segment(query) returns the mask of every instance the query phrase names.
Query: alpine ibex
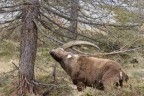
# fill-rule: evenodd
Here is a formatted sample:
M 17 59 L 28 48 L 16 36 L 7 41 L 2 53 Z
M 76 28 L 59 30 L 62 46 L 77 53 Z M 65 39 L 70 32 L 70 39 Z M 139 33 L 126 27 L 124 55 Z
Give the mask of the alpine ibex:
M 64 44 L 61 48 L 53 49 L 50 51 L 50 55 L 58 62 L 59 62 L 61 66 L 67 73 L 71 78 L 73 82 L 73 84 L 77 86 L 78 91 L 82 91 L 86 86 L 93 87 L 98 88 L 96 89 L 102 90 L 106 89 L 110 84 L 114 84 L 117 86 L 123 86 L 123 81 L 127 81 L 128 80 L 128 76 L 123 70 L 119 63 L 118 63 L 115 61 L 107 59 L 93 57 L 93 56 L 80 55 L 65 51 L 65 49 L 66 49 L 74 45 L 85 44 L 93 46 L 98 48 L 97 46 L 91 43 L 86 42 L 82 41 L 74 41 L 76 42 L 71 42 Z

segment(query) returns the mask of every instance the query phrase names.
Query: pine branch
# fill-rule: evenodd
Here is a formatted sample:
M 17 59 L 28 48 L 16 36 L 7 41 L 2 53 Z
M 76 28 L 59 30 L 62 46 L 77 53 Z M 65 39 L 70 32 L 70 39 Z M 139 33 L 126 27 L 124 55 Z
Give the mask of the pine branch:
M 112 24 L 104 23 L 90 22 L 82 20 L 77 19 L 78 22 L 90 25 L 99 26 L 107 26 L 120 27 L 134 27 L 142 25 L 140 24 L 124 24 L 126 25 L 122 24 L 124 25 L 120 24 Z M 54 10 L 50 8 L 49 7 L 49 6 L 44 5 L 46 4 L 41 4 L 41 7 L 48 11 L 49 12 L 50 12 L 60 17 L 70 21 L 71 20 L 77 21 L 73 19 L 68 16 L 65 15 L 55 11 L 56 10 Z
M 22 14 L 17 14 L 19 15 L 15 16 L 15 18 L 11 20 L 0 21 L 0 24 L 4 24 L 13 22 L 21 18 Z
M 20 4 L 16 4 L 8 6 L 9 5 L 3 6 L 1 6 L 0 9 L 8 8 L 12 8 L 19 7 L 24 4 L 20 3 Z
M 49 30 L 60 36 L 65 37 L 66 37 L 73 40 L 74 39 L 70 37 L 62 34 L 59 33 L 61 32 L 59 32 L 54 29 L 53 29 L 47 25 L 47 23 L 43 20 L 41 20 L 39 19 L 40 22 L 44 28 Z
M 58 24 L 52 20 L 47 16 L 43 13 L 41 12 L 42 17 L 43 16 L 48 20 L 60 28 L 65 29 L 63 30 L 67 30 L 67 32 L 73 32 L 67 28 L 62 26 L 59 24 Z M 93 41 L 95 41 L 95 39 L 93 39 L 87 36 L 83 35 L 79 33 L 74 33 L 80 36 L 84 37 Z M 74 38 L 71 37 L 67 37 L 72 39 Z M 48 24 L 45 20 L 44 22 Z M 52 32 L 53 32 L 53 31 L 52 30 Z
M 15 9 L 7 10 L 1 9 L 0 12 L 1 14 L 6 13 L 15 12 L 22 11 L 22 9 Z
M 35 19 L 34 21 L 40 33 L 49 39 L 57 42 L 61 44 L 63 44 L 63 42 L 61 42 L 61 41 L 56 39 L 56 38 L 49 36 L 46 34 L 45 33 L 42 29 L 42 27 L 41 29 L 36 21 Z

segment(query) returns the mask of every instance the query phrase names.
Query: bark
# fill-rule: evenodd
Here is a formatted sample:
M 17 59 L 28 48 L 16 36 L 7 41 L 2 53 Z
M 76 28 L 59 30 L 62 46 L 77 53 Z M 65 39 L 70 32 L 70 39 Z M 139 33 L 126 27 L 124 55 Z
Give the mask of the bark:
M 19 83 L 18 92 L 18 96 L 25 96 L 27 94 L 36 94 L 36 87 L 33 83 L 34 78 L 35 80 L 34 73 L 34 67 L 36 55 L 37 47 L 37 40 L 38 36 L 37 32 L 37 28 L 33 20 L 37 20 L 38 16 L 39 9 L 38 8 L 38 4 L 39 4 L 38 0 L 31 0 L 31 4 L 25 4 L 22 13 L 22 23 L 21 40 L 20 53 L 19 70 Z
M 71 8 L 70 17 L 71 18 L 70 23 L 70 29 L 71 33 L 70 36 L 74 39 L 78 38 L 77 37 L 77 24 L 78 20 L 77 22 L 78 16 L 79 2 L 79 0 L 72 0 L 71 4 Z

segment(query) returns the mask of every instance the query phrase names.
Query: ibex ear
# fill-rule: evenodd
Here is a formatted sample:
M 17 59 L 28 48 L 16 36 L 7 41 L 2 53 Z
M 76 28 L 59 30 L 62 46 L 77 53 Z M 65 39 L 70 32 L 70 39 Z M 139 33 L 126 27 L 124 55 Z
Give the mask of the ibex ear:
M 68 54 L 67 57 L 67 59 L 72 58 L 72 54 Z

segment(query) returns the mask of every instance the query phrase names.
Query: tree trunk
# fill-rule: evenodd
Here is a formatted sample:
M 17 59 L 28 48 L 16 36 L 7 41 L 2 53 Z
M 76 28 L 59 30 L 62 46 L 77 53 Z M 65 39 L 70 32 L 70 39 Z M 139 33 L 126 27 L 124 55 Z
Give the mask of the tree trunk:
M 37 32 L 37 28 L 33 20 L 37 20 L 38 16 L 39 9 L 38 8 L 39 1 L 37 0 L 32 0 L 28 2 L 32 2 L 30 4 L 28 3 L 25 4 L 22 13 L 22 23 L 21 40 L 20 53 L 19 70 L 19 83 L 18 96 L 25 96 L 27 94 L 36 94 L 36 87 L 33 83 L 34 78 L 35 80 L 34 73 L 34 67 L 36 55 L 37 47 L 37 40 L 38 36 Z
M 77 37 L 77 24 L 78 14 L 79 4 L 79 0 L 72 0 L 71 5 L 71 12 L 70 16 L 72 20 L 70 20 L 70 30 L 71 32 L 70 37 L 71 35 L 73 39 L 76 39 Z

